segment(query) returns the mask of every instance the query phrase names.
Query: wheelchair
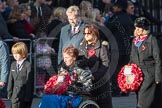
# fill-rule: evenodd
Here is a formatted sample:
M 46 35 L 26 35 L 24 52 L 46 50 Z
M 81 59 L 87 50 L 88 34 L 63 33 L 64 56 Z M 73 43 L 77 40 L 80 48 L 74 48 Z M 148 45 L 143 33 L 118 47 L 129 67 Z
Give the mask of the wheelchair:
M 80 108 L 100 108 L 97 104 L 97 103 L 91 100 L 86 100 L 82 102 L 81 102 L 79 106 L 77 107 Z
M 84 92 L 80 93 L 76 93 L 70 92 L 68 90 L 67 94 L 73 97 L 78 95 L 82 97 L 83 97 L 81 102 L 80 103 L 77 108 L 100 108 L 98 104 L 90 98 L 90 94 L 88 93 L 82 93 Z M 66 108 L 70 108 L 72 107 L 68 107 Z
M 67 92 L 63 95 L 58 95 L 60 96 L 53 94 L 45 95 L 43 96 L 40 104 L 39 103 L 39 108 L 100 108 L 98 104 L 94 101 L 86 94 L 78 94 L 69 91 Z

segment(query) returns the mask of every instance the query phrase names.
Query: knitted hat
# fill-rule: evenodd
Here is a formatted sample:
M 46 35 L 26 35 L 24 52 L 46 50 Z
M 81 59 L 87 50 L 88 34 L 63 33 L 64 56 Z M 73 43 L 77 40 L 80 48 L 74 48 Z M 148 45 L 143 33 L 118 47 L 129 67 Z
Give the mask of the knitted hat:
M 140 17 L 136 19 L 134 25 L 136 27 L 142 28 L 146 30 L 148 30 L 150 25 L 150 21 L 146 18 L 144 17 Z

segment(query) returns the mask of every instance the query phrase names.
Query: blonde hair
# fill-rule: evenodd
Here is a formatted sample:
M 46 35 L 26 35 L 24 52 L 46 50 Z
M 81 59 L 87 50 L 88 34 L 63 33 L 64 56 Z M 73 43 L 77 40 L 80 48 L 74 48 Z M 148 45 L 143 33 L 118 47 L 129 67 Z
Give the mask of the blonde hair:
M 80 10 L 78 6 L 74 5 L 72 6 L 71 6 L 67 9 L 66 14 L 71 13 L 73 13 L 73 11 L 76 16 L 80 16 Z
M 12 53 L 13 55 L 13 53 L 20 54 L 22 58 L 27 58 L 28 56 L 28 50 L 26 44 L 23 42 L 18 42 L 14 44 L 11 49 Z
M 143 29 L 143 31 L 141 35 L 148 35 L 150 32 L 150 30 L 147 30 Z M 134 31 L 134 36 L 138 36 L 136 32 L 136 28 Z
M 49 23 L 51 23 L 51 21 L 55 19 L 59 19 L 65 16 L 66 16 L 66 9 L 63 7 L 56 7 L 58 8 L 54 9 L 52 14 L 49 20 Z

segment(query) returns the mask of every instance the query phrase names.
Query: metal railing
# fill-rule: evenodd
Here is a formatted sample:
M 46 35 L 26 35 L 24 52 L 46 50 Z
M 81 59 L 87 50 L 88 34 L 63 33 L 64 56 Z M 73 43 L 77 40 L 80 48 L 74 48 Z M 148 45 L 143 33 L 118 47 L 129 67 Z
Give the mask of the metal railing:
M 56 70 L 57 72 L 57 53 L 52 54 L 48 53 L 42 54 L 37 54 L 35 50 L 37 43 L 42 40 L 47 42 L 49 46 L 49 47 L 53 48 L 51 47 L 56 47 L 56 43 L 54 42 L 59 41 L 55 39 L 57 38 L 49 37 L 45 37 L 47 38 L 39 38 L 34 40 L 26 39 L 20 39 L 18 40 L 23 42 L 27 45 L 28 51 L 28 59 L 29 61 L 32 65 L 32 67 L 31 67 L 34 73 L 34 93 L 35 95 L 37 91 L 36 90 L 40 88 L 42 88 L 43 90 L 44 84 L 48 78 L 57 73 Z M 44 67 L 42 67 L 42 73 L 46 73 L 46 72 L 50 75 L 48 76 L 43 77 L 45 78 L 43 83 L 41 84 L 43 85 L 37 85 L 37 81 L 39 81 L 38 77 L 36 77 L 40 74 L 37 65 L 37 59 L 40 57 L 50 57 L 51 61 L 51 65 L 48 69 Z M 11 60 L 12 62 L 13 60 L 13 56 L 11 52 L 11 47 L 17 42 L 12 40 L 14 39 L 5 39 L 4 42 L 8 45 L 10 54 L 9 53 Z M 40 77 L 41 79 L 41 76 Z
M 44 85 L 48 79 L 52 76 L 58 72 L 56 72 L 57 70 L 57 54 L 58 53 L 54 52 L 55 49 L 52 50 L 54 51 L 52 52 L 45 50 L 44 51 L 45 47 L 41 47 L 40 51 L 43 51 L 41 52 L 36 51 L 38 50 L 38 46 L 36 46 L 40 43 L 38 42 L 43 42 L 40 44 L 44 44 L 48 45 L 48 47 L 52 49 L 56 38 L 48 37 L 46 38 L 39 38 L 33 41 L 33 50 L 34 48 L 33 54 L 33 58 L 34 64 L 33 62 L 34 68 L 34 94 L 41 97 L 40 93 L 38 92 L 43 93 Z M 48 49 L 47 46 L 46 48 Z

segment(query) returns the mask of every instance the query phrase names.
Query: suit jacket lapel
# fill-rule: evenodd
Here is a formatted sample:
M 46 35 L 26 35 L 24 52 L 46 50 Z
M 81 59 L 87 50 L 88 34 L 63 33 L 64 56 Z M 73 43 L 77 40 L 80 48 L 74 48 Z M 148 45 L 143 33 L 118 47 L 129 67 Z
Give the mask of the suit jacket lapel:
M 79 30 L 79 32 L 78 33 L 75 33 L 73 34 L 71 33 L 72 34 L 72 37 L 76 35 L 79 35 L 79 32 L 83 31 L 83 28 L 84 28 L 84 24 L 83 24 L 83 21 L 79 24 L 78 30 Z M 70 27 L 70 30 L 71 30 L 71 27 Z M 71 31 L 70 32 L 71 32 Z
M 16 64 L 16 62 L 15 62 L 13 67 L 11 71 L 12 72 L 14 77 L 15 77 L 16 80 L 18 76 L 18 74 Z
M 69 25 L 66 32 L 68 36 L 64 36 L 67 37 L 67 40 L 71 40 L 70 39 L 72 35 L 71 30 L 71 26 Z

